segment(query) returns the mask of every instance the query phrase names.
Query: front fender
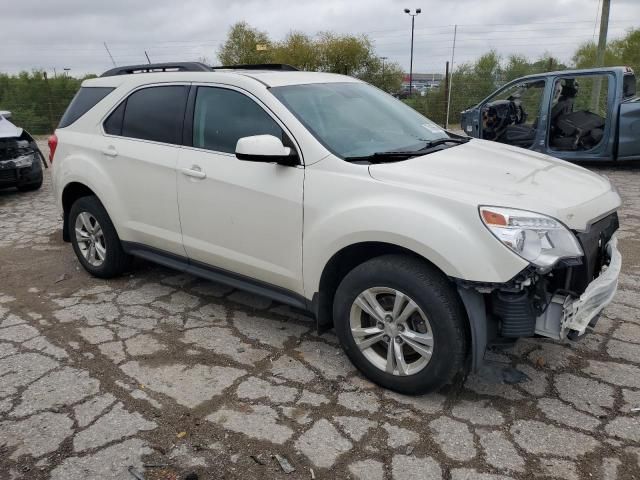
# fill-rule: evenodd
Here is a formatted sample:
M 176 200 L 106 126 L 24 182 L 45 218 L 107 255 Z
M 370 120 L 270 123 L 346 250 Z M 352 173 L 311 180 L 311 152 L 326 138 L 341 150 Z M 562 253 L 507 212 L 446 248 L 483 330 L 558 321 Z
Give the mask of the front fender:
M 304 253 L 304 268 L 305 292 L 310 295 L 318 291 L 322 271 L 332 257 L 343 248 L 362 242 L 379 242 L 395 245 L 411 251 L 431 262 L 448 276 L 471 281 L 503 283 L 511 279 L 529 264 L 510 251 L 493 237 L 481 222 L 476 208 L 450 201 L 441 204 L 430 200 L 417 201 L 417 195 L 403 194 L 385 194 L 379 191 L 369 197 L 361 193 L 351 202 L 344 203 L 338 210 L 332 208 L 314 209 L 318 216 L 305 214 Z

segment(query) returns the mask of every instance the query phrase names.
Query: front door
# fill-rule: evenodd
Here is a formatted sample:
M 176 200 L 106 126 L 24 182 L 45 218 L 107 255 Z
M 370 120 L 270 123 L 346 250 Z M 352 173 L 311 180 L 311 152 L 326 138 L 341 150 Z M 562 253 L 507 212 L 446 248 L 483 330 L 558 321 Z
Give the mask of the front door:
M 263 134 L 271 134 L 283 139 L 286 143 L 290 141 L 280 125 L 257 100 L 240 91 L 225 87 L 200 87 L 197 91 L 188 115 L 192 115 L 190 138 L 186 143 L 191 145 L 181 149 L 178 164 L 178 199 L 184 247 L 191 263 L 204 264 L 302 294 L 302 228 L 304 168 L 238 160 L 234 153 L 237 140 L 242 137 Z

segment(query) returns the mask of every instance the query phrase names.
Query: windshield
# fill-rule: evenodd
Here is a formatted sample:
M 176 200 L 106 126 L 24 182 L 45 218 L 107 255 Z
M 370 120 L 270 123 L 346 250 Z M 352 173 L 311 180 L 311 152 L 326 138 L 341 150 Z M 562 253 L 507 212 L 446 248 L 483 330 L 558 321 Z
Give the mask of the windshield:
M 285 86 L 272 88 L 271 91 L 305 126 L 326 148 L 336 155 L 342 158 L 365 157 L 380 152 L 410 151 L 419 150 L 425 147 L 425 142 L 450 138 L 443 129 L 402 102 L 374 87 L 363 83 L 328 83 Z

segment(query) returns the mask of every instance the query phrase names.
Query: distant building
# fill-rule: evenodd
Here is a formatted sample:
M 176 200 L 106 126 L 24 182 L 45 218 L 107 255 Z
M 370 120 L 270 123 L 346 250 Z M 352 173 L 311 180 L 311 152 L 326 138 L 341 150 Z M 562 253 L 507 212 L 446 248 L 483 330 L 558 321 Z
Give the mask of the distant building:
M 444 75 L 440 73 L 412 73 L 412 83 L 414 88 L 423 89 L 431 89 L 438 88 L 444 79 Z M 408 89 L 409 83 L 409 74 L 405 73 L 403 80 L 403 88 L 405 85 Z

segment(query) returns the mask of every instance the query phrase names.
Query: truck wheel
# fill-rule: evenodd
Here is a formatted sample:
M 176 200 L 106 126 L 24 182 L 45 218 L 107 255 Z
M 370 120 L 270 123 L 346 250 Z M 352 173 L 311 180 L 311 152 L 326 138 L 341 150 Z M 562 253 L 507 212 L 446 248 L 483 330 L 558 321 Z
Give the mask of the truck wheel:
M 69 215 L 68 229 L 73 248 L 80 262 L 89 273 L 99 278 L 113 278 L 123 273 L 129 265 L 130 257 L 123 251 L 119 237 L 106 211 L 100 201 L 94 196 L 80 197 L 72 206 Z
M 405 394 L 418 394 L 434 391 L 452 380 L 456 373 L 463 369 L 467 346 L 465 327 L 466 313 L 457 293 L 446 277 L 438 270 L 417 258 L 396 254 L 377 257 L 358 266 L 345 276 L 336 293 L 333 312 L 336 331 L 342 346 L 352 362 L 367 378 L 384 387 Z

